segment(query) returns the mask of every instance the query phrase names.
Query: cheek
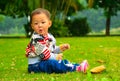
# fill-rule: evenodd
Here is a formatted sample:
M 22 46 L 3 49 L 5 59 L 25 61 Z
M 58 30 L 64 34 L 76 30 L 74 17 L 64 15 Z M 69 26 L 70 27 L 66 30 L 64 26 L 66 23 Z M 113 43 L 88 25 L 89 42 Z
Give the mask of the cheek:
M 32 28 L 35 32 L 36 31 L 39 29 L 36 27 L 32 26 Z
M 31 28 L 34 29 L 34 27 L 31 23 Z
M 48 27 L 45 27 L 44 30 L 47 31 L 48 29 Z
M 35 30 L 35 27 L 32 26 L 32 29 Z

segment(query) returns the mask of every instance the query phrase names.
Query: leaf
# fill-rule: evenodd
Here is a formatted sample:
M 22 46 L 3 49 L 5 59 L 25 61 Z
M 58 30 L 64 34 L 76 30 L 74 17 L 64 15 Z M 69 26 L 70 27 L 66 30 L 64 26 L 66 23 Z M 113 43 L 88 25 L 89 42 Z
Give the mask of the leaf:
M 95 67 L 89 71 L 91 71 L 91 73 L 99 73 L 105 70 L 107 68 L 103 65 L 101 65 L 99 66 Z
M 102 63 L 106 62 L 100 59 L 98 60 L 97 61 L 97 62 Z

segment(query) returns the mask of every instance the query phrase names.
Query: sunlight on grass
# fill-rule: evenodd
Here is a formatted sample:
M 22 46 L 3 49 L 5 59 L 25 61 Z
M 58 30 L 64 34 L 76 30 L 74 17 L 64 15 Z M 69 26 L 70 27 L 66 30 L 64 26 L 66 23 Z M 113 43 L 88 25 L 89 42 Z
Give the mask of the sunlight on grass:
M 29 41 L 30 40 L 26 38 L 12 39 L 14 38 L 8 39 L 0 39 L 0 81 L 116 81 L 120 80 L 120 68 L 119 70 L 120 64 L 120 37 L 118 36 L 114 37 L 73 37 L 61 38 L 57 38 L 57 45 L 64 43 L 69 43 L 71 46 L 72 47 L 68 50 L 64 52 L 64 59 L 68 59 L 72 62 L 76 62 L 79 63 L 85 59 L 87 59 L 90 65 L 90 67 L 87 74 L 79 73 L 80 72 L 75 72 L 63 74 L 53 74 L 40 73 L 34 74 L 35 73 L 29 74 L 27 71 L 27 59 L 25 56 L 25 50 L 26 46 Z M 106 68 L 106 70 L 98 74 L 91 74 L 89 70 L 97 66 L 104 64 Z M 101 61 L 103 62 L 98 62 Z

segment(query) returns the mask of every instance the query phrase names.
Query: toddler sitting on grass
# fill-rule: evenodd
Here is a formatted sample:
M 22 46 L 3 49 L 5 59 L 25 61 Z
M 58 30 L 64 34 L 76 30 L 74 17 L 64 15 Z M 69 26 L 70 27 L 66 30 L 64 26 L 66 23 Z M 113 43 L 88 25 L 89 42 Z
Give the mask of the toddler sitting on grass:
M 37 72 L 54 73 L 63 73 L 77 71 L 86 73 L 88 67 L 88 63 L 87 60 L 85 60 L 80 64 L 77 63 L 75 64 L 70 63 L 68 60 L 63 60 L 62 57 L 62 52 L 70 48 L 70 45 L 68 44 L 63 44 L 59 46 L 56 46 L 56 41 L 53 35 L 49 33 L 48 34 L 48 29 L 51 27 L 52 23 L 52 21 L 50 19 L 50 14 L 48 10 L 41 8 L 37 8 L 39 9 L 36 9 L 31 13 L 30 18 L 30 22 L 31 26 L 34 31 L 30 41 L 26 49 L 26 56 L 28 59 L 28 72 L 32 72 L 39 73 Z

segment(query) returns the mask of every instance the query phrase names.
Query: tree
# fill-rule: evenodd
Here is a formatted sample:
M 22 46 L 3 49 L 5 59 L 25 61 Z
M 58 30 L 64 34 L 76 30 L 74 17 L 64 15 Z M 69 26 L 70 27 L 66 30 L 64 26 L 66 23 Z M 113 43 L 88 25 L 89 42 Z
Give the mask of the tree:
M 56 13 L 63 12 L 64 15 L 68 14 L 67 13 L 72 0 L 3 0 L 5 1 L 0 1 L 0 14 L 8 15 L 14 17 L 18 16 L 19 17 L 27 16 L 27 18 L 30 14 L 30 12 L 36 8 L 39 8 L 40 7 L 48 9 L 51 13 L 52 15 L 52 20 L 54 20 L 54 18 L 56 14 Z M 27 36 L 29 36 L 29 31 L 31 31 L 30 27 L 29 26 L 29 22 L 26 26 L 25 24 L 25 29 L 27 33 L 26 32 Z
M 120 9 L 120 0 L 88 0 L 88 4 L 89 2 L 88 6 L 91 7 L 95 8 L 95 9 L 99 8 L 103 8 L 104 10 L 104 14 L 106 17 L 106 36 L 109 36 L 110 34 L 110 25 L 111 21 L 110 23 L 111 19 L 111 16 L 117 15 L 117 11 L 119 11 Z
M 51 14 L 51 19 L 57 23 L 61 26 L 64 25 L 65 20 L 67 16 L 70 16 L 78 10 L 84 9 L 82 5 L 79 2 L 79 0 L 3 0 L 5 1 L 0 1 L 0 14 L 10 15 L 10 16 L 14 17 L 18 16 L 16 17 L 21 17 L 25 16 L 28 17 L 30 15 L 31 11 L 35 9 L 35 8 L 39 8 L 40 7 L 48 9 L 51 12 L 52 16 Z M 28 37 L 32 34 L 28 34 L 32 32 L 32 30 L 30 26 L 29 22 L 27 22 L 29 23 L 24 26 L 25 28 L 27 37 Z M 68 29 L 63 27 L 66 27 L 64 26 L 60 28 L 62 29 L 60 30 L 58 29 L 60 32 L 61 34 L 61 30 L 65 29 Z

